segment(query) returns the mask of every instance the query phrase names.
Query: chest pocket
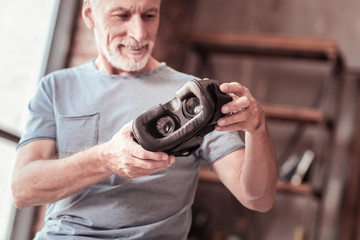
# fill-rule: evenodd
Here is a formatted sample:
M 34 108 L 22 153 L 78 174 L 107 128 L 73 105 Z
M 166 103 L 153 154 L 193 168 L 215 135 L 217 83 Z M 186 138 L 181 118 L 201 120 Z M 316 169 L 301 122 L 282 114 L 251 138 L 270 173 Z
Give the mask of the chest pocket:
M 99 133 L 99 122 L 100 114 L 96 112 L 95 114 L 79 116 L 59 116 L 57 119 L 57 150 L 60 158 L 61 157 L 95 145 L 98 143 Z

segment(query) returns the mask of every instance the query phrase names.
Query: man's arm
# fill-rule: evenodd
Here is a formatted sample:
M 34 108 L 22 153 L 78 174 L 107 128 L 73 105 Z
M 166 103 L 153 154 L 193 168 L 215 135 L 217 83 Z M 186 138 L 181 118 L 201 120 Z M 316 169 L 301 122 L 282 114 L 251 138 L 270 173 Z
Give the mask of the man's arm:
M 95 148 L 84 151 L 62 159 L 55 159 L 55 142 L 51 140 L 35 140 L 21 147 L 18 151 L 12 179 L 12 192 L 15 205 L 19 208 L 48 203 L 64 198 L 94 183 L 103 179 L 112 173 L 103 167 L 97 159 L 98 155 Z
M 251 209 L 264 212 L 269 210 L 273 204 L 276 192 L 277 174 L 277 164 L 275 152 L 269 135 L 266 126 L 265 119 L 265 115 L 259 103 L 254 99 L 246 88 L 237 83 L 230 83 L 221 86 L 222 91 L 227 93 L 233 97 L 233 101 L 223 106 L 222 112 L 226 114 L 233 113 L 221 119 L 218 122 L 217 130 L 221 131 L 236 130 L 241 130 L 245 131 L 245 141 L 246 145 L 245 149 L 240 149 L 228 154 L 213 164 L 213 170 L 224 184 L 234 195 L 241 202 L 247 207 Z
M 51 140 L 35 140 L 21 147 L 17 153 L 17 157 L 12 176 L 12 192 L 15 205 L 20 208 L 54 202 L 69 196 L 93 184 L 98 182 L 115 173 L 125 177 L 132 178 L 150 174 L 168 168 L 175 160 L 175 158 L 164 153 L 157 153 L 149 152 L 143 149 L 132 140 L 131 131 L 131 122 L 122 128 L 110 141 L 79 152 L 67 157 L 60 159 L 55 159 L 56 143 Z
M 270 210 L 273 204 L 276 191 L 277 173 L 277 167 L 275 155 L 267 136 L 263 136 L 260 132 L 259 136 L 250 136 L 246 133 L 246 149 L 240 149 L 230 153 L 217 161 L 212 166 L 213 170 L 224 184 L 242 204 L 250 209 L 264 212 Z

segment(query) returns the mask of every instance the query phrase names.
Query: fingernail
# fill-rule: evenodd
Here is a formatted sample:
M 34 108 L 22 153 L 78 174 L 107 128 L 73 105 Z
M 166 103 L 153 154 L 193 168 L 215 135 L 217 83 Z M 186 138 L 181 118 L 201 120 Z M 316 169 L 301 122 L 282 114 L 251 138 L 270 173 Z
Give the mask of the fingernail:
M 222 91 L 226 91 L 228 88 L 226 84 L 222 84 L 221 86 L 220 84 L 220 88 Z
M 170 164 L 172 165 L 175 161 L 176 160 L 174 156 L 170 156 Z
M 223 114 L 224 113 L 228 113 L 230 109 L 229 106 L 223 106 L 222 109 Z
M 169 156 L 167 155 L 162 155 L 162 160 L 168 160 L 169 158 Z
M 221 126 L 225 125 L 226 121 L 224 119 L 220 119 L 218 122 L 218 125 Z

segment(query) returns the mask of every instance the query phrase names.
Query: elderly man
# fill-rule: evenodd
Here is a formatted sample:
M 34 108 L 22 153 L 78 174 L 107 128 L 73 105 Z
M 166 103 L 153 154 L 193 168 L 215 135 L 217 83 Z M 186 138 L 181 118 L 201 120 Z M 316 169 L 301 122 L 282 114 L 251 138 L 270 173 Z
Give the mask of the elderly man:
M 19 145 L 12 180 L 12 190 L 15 205 L 20 208 L 48 203 L 44 228 L 36 235 L 35 239 L 182 239 L 186 239 L 191 223 L 191 208 L 196 188 L 200 161 L 204 160 L 224 184 L 243 205 L 257 211 L 267 211 L 272 207 L 276 190 L 277 168 L 274 150 L 266 128 L 264 111 L 246 88 L 236 82 L 221 84 L 221 91 L 231 96 L 233 100 L 222 106 L 221 111 L 226 115 L 217 121 L 216 130 L 205 136 L 202 146 L 188 157 L 175 157 L 162 152 L 151 152 L 145 150 L 133 140 L 131 121 L 148 108 L 171 99 L 178 88 L 194 77 L 174 70 L 151 56 L 159 24 L 160 0 L 84 0 L 82 14 L 86 26 L 94 31 L 98 53 L 97 58 L 81 66 L 57 71 L 46 76 L 42 79 L 29 105 L 29 118 Z M 245 145 L 237 134 L 238 130 L 245 131 Z

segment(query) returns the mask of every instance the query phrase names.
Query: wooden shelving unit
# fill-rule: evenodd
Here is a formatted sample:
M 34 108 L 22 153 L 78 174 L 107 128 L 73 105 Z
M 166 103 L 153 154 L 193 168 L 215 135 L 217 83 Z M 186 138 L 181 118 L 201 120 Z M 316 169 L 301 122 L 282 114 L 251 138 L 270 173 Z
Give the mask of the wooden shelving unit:
M 342 78 L 344 70 L 344 62 L 339 48 L 335 40 L 300 37 L 280 36 L 257 34 L 237 34 L 225 33 L 198 32 L 189 34 L 188 39 L 189 46 L 198 58 L 197 75 L 202 76 L 214 73 L 211 59 L 215 54 L 229 55 L 243 57 L 257 57 L 273 59 L 281 59 L 304 60 L 328 64 L 330 69 L 329 77 L 324 81 L 322 87 L 329 90 L 321 93 L 319 105 L 314 107 L 308 107 L 263 103 L 262 105 L 268 120 L 285 121 L 300 124 L 304 127 L 311 125 L 319 130 L 319 139 L 316 139 L 318 150 L 318 158 L 314 167 L 314 171 L 318 171 L 316 179 L 296 186 L 288 182 L 278 181 L 277 188 L 279 193 L 295 194 L 315 196 L 319 203 L 319 209 L 317 212 L 318 226 L 314 227 L 318 229 L 312 239 L 326 240 L 321 235 L 322 220 L 327 218 L 327 212 L 323 211 L 323 206 L 327 205 L 328 210 L 331 203 L 331 199 L 326 199 L 323 193 L 327 191 L 327 176 L 326 172 L 331 164 L 333 147 L 333 142 L 336 125 L 336 119 L 339 109 L 339 101 L 342 89 Z M 200 181 L 215 183 L 220 183 L 219 179 L 212 173 L 207 170 L 201 170 L 199 176 Z M 334 211 L 338 210 L 338 206 L 333 206 Z

